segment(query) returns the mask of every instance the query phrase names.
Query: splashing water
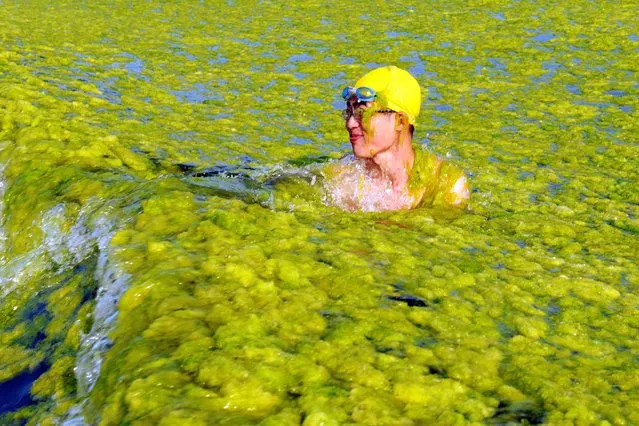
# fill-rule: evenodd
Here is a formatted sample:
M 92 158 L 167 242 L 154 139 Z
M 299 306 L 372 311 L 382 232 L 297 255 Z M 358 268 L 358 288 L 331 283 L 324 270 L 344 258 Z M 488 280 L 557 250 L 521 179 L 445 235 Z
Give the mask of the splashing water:
M 108 335 L 113 328 L 118 314 L 117 303 L 128 286 L 130 276 L 122 273 L 117 265 L 113 263 L 109 256 L 109 244 L 115 232 L 109 232 L 100 236 L 97 240 L 99 253 L 95 276 L 99 286 L 93 315 L 94 321 L 90 332 L 82 337 L 74 370 L 78 386 L 78 396 L 83 399 L 69 410 L 62 424 L 66 426 L 81 426 L 86 424 L 84 420 L 83 411 L 87 396 L 95 385 L 99 377 L 102 365 L 104 353 L 109 349 L 112 343 Z
M 70 271 L 97 251 L 97 264 L 94 275 L 98 286 L 93 324 L 89 333 L 82 336 L 74 370 L 78 384 L 78 396 L 83 397 L 91 391 L 99 376 L 103 354 L 110 347 L 111 343 L 107 336 L 111 330 L 117 316 L 117 302 L 127 286 L 128 276 L 120 272 L 118 267 L 109 259 L 109 244 L 116 231 L 116 223 L 111 217 L 112 209 L 96 198 L 87 202 L 80 211 L 76 220 L 66 233 L 64 227 L 69 215 L 66 204 L 58 204 L 43 214 L 39 225 L 43 235 L 42 244 L 24 255 L 16 257 L 0 268 L 0 298 L 15 290 L 23 283 L 43 272 L 55 270 L 62 271 Z M 81 414 L 81 404 L 72 408 L 67 415 L 67 424 L 84 424 Z M 0 180 L 0 190 L 4 189 L 4 181 Z
M 76 377 L 78 384 L 78 392 L 80 396 L 85 396 L 92 390 L 99 376 L 104 352 L 110 347 L 112 343 L 107 335 L 112 329 L 118 313 L 117 304 L 121 296 L 127 288 L 129 276 L 120 272 L 119 268 L 109 259 L 108 248 L 111 239 L 114 233 L 109 233 L 100 237 L 97 242 L 99 250 L 98 264 L 96 270 L 95 276 L 99 286 L 94 313 L 94 321 L 91 331 L 86 335 L 82 339 L 75 369 Z
M 340 171 L 334 176 L 328 177 L 325 182 L 323 202 L 327 205 L 339 207 L 349 211 L 359 211 L 370 212 L 396 210 L 409 207 L 414 203 L 410 195 L 393 190 L 391 181 L 382 178 L 376 173 L 368 168 L 363 160 L 357 158 L 353 155 L 348 155 L 339 161 Z

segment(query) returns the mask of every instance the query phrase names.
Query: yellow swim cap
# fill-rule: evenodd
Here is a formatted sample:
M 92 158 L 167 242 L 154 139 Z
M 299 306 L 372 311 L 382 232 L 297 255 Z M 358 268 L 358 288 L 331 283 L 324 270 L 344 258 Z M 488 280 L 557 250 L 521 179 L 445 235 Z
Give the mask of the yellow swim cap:
M 374 90 L 377 94 L 375 101 L 381 106 L 399 112 L 403 112 L 407 114 L 410 124 L 414 125 L 416 118 L 419 114 L 421 105 L 421 91 L 418 83 L 410 73 L 404 70 L 394 66 L 385 66 L 373 70 L 368 73 L 358 80 L 355 87 L 368 87 Z

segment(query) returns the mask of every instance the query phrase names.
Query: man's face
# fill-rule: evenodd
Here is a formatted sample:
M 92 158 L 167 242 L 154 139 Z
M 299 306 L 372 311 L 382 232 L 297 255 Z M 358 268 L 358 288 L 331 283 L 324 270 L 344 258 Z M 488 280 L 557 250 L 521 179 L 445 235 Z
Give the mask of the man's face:
M 349 133 L 354 155 L 361 158 L 371 158 L 381 152 L 388 150 L 396 141 L 398 137 L 398 133 L 396 130 L 396 124 L 397 114 L 394 112 L 374 112 L 370 109 L 374 107 L 373 102 L 359 102 L 354 95 L 347 103 L 347 106 L 345 111 L 346 127 Z

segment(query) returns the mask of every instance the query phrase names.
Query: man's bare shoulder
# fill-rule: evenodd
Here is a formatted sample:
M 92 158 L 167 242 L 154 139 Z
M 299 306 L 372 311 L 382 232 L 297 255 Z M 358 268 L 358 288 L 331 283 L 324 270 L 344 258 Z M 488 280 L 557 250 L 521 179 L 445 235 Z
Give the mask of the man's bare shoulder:
M 440 203 L 455 207 L 465 207 L 470 197 L 468 178 L 462 169 L 451 162 L 421 147 L 415 147 L 415 160 L 409 182 L 409 189 L 419 200 L 418 205 L 430 205 Z

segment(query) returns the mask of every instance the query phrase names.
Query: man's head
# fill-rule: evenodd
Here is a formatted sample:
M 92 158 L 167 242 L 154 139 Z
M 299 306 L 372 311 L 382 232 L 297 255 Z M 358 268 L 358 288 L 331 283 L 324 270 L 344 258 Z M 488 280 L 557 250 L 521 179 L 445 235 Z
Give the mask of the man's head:
M 344 115 L 355 155 L 361 157 L 371 157 L 380 152 L 387 150 L 394 144 L 398 143 L 402 134 L 411 138 L 414 124 L 420 110 L 421 102 L 421 93 L 419 85 L 412 75 L 406 71 L 394 66 L 387 66 L 372 70 L 357 81 L 355 87 L 346 87 L 342 94 L 347 103 Z

